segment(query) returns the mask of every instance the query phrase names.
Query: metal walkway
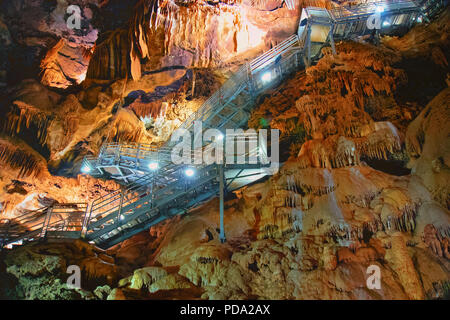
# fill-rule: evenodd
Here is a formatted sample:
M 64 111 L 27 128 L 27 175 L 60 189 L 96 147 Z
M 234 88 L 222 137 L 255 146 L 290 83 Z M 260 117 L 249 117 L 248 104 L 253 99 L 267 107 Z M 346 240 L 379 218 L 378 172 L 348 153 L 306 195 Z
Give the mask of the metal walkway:
M 254 182 L 271 173 L 268 167 L 274 162 L 274 158 L 269 158 L 266 145 L 260 144 L 247 149 L 245 157 L 256 156 L 257 160 L 254 164 L 235 164 L 227 161 L 223 164 L 174 165 L 170 157 L 176 143 L 169 141 L 159 148 L 150 145 L 133 143 L 105 144 L 97 157 L 86 157 L 83 161 L 82 170 L 94 176 L 113 178 L 124 184 L 122 188 L 95 200 L 85 212 L 82 225 L 76 230 L 69 230 L 64 223 L 56 235 L 81 236 L 103 248 L 108 248 L 168 218 L 184 213 L 215 196 L 220 196 L 220 239 L 225 242 L 223 219 L 224 194 Z M 416 23 L 429 20 L 448 4 L 445 0 L 415 1 L 396 0 L 390 1 L 378 1 L 353 7 L 340 7 L 332 10 L 310 7 L 303 9 L 297 33 L 288 38 L 275 47 L 243 66 L 193 114 L 179 127 L 196 133 L 194 145 L 208 128 L 219 129 L 228 142 L 227 129 L 237 129 L 245 126 L 258 95 L 282 82 L 286 77 L 320 58 L 322 48 L 329 45 L 335 54 L 335 41 L 376 34 L 403 34 Z M 47 217 L 40 225 L 21 233 L 14 229 L 15 234 L 3 227 L 3 245 L 19 241 L 35 239 L 39 236 L 51 235 L 55 230 Z M 200 139 L 193 153 L 206 150 L 211 144 Z M 254 134 L 246 137 L 246 143 L 259 138 Z M 375 30 L 368 27 L 372 23 L 379 23 L 380 29 Z M 198 120 L 204 127 L 200 130 L 194 130 Z M 51 213 L 60 207 L 40 209 Z M 62 222 L 55 222 L 59 227 Z
M 86 203 L 67 203 L 63 204 L 55 203 L 55 204 L 32 211 L 27 212 L 20 216 L 12 219 L 8 219 L 4 218 L 0 220 L 0 249 L 5 246 L 10 247 L 14 245 L 21 245 L 27 242 L 34 241 L 45 238 L 52 238 L 56 239 L 65 238 L 71 238 L 76 239 L 81 237 L 83 224 L 85 219 L 88 207 Z

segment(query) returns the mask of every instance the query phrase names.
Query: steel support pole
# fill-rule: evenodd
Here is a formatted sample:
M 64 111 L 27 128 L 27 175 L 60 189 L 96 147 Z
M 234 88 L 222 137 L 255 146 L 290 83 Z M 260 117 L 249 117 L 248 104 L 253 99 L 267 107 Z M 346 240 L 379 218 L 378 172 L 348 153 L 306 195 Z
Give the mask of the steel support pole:
M 53 206 L 52 206 L 47 209 L 46 217 L 45 217 L 41 233 L 40 238 L 45 238 L 47 234 L 48 228 L 50 224 L 51 219 L 53 211 Z
M 312 26 L 308 25 L 307 30 L 307 34 L 305 43 L 306 47 L 306 67 L 310 67 L 311 65 L 311 27 Z
M 83 222 L 81 233 L 81 238 L 85 238 L 87 231 L 87 226 L 89 221 L 92 208 L 92 203 L 90 207 L 88 202 L 86 205 L 86 207 Z
M 7 241 L 7 237 L 9 236 L 9 231 L 11 223 L 11 220 L 8 219 L 6 223 L 4 223 L 5 227 L 3 230 L 3 234 L 1 236 L 2 238 L 0 244 L 0 252 L 2 249 L 9 239 L 9 237 Z
M 329 37 L 330 42 L 332 50 L 333 55 L 336 55 L 336 51 L 334 37 L 334 24 L 332 24 L 330 28 Z
M 136 156 L 136 169 L 139 169 L 139 159 L 141 144 L 138 144 L 138 146 Z
M 224 228 L 224 194 L 225 190 L 224 175 L 224 168 L 223 164 L 219 164 L 219 187 L 220 207 L 220 233 L 219 237 L 222 244 L 223 243 L 227 240 L 226 239 Z
M 120 225 L 122 210 L 123 203 L 124 199 L 124 195 L 123 193 L 124 189 L 122 186 L 121 189 L 120 199 L 118 211 L 116 223 L 118 225 Z

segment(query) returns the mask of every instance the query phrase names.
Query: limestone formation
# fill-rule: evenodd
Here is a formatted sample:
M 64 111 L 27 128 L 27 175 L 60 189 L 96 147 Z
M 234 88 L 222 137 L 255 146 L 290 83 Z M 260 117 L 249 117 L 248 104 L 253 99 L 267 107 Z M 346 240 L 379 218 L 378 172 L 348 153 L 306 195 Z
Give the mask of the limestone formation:
M 13 244 L 0 253 L 0 299 L 98 299 L 102 300 L 163 299 L 450 299 L 450 146 L 449 141 L 450 99 L 448 60 L 450 13 L 448 7 L 434 21 L 415 25 L 405 36 L 382 36 L 378 46 L 364 38 L 336 42 L 336 55 L 325 45 L 316 63 L 287 77 L 258 96 L 247 125 L 251 129 L 280 129 L 280 169 L 276 174 L 226 194 L 224 209 L 225 243 L 220 242 L 219 198 L 211 197 L 197 207 L 159 223 L 105 251 L 84 240 L 62 241 L 49 238 L 23 245 Z M 244 63 L 273 47 L 297 30 L 302 6 L 332 7 L 339 6 L 339 1 L 298 1 L 293 11 L 282 1 L 225 0 L 221 1 L 192 0 L 72 1 L 13 0 L 0 3 L 0 225 L 28 214 L 20 229 L 28 230 L 37 222 L 43 223 L 50 207 L 63 203 L 91 203 L 123 187 L 106 174 L 99 179 L 79 171 L 83 157 L 98 155 L 104 143 L 141 143 L 159 147 Z M 67 29 L 66 3 L 80 5 L 82 30 Z M 78 265 L 82 272 L 81 289 L 70 289 L 66 283 L 69 265 Z M 370 265 L 381 269 L 381 289 L 370 289 L 366 283 Z M 73 220 L 84 221 L 84 213 L 77 212 Z

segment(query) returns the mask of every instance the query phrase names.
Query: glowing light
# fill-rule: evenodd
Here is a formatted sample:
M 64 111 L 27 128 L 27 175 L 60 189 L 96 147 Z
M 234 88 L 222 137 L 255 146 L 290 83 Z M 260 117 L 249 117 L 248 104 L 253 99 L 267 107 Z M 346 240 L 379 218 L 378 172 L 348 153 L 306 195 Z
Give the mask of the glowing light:
M 191 177 L 194 176 L 195 172 L 192 168 L 189 168 L 185 170 L 185 174 L 187 177 Z
M 86 75 L 87 71 L 83 73 L 78 76 L 78 78 L 77 83 L 79 84 L 83 82 L 86 78 Z
M 261 78 L 262 81 L 265 82 L 270 82 L 272 77 L 270 72 L 267 72 L 263 74 Z
M 120 219 L 122 222 L 125 218 L 125 216 L 124 215 L 120 215 Z
M 383 27 L 385 27 L 390 26 L 390 22 L 386 21 L 383 22 Z
M 159 166 L 160 165 L 156 162 L 151 162 L 148 166 L 150 170 L 157 170 Z
M 422 23 L 423 19 L 422 16 L 420 16 L 417 18 L 417 22 L 419 23 Z
M 87 174 L 88 173 L 91 171 L 91 168 L 87 166 L 83 166 L 81 170 L 82 172 Z
M 218 137 L 217 135 L 217 139 L 220 141 L 222 141 L 224 139 L 224 135 L 222 134 L 221 133 Z
M 384 6 L 377 6 L 376 11 L 377 12 L 381 13 L 384 12 L 385 8 Z

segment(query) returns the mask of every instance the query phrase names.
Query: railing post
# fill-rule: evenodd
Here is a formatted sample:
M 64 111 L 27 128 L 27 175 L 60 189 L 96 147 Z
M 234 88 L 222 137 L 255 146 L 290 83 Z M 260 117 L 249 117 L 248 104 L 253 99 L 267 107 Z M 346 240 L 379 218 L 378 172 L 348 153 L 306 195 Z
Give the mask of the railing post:
M 224 179 L 224 164 L 219 164 L 218 168 L 219 180 L 219 188 L 220 206 L 220 210 L 219 208 L 220 214 L 220 233 L 219 238 L 222 244 L 223 243 L 227 240 L 226 239 L 224 227 L 224 194 L 225 190 Z
M 255 96 L 255 86 L 253 76 L 250 65 L 251 64 L 247 63 L 246 64 L 247 81 L 250 93 L 253 99 Z
M 139 142 L 138 144 L 136 156 L 136 168 L 139 168 L 139 157 L 141 145 Z
M 7 222 L 5 224 L 5 229 L 3 229 L 3 234 L 1 236 L 2 238 L 0 244 L 0 251 L 2 250 L 7 241 L 7 239 L 6 239 L 9 235 L 9 229 L 11 224 L 11 220 L 9 219 L 7 219 Z
M 89 207 L 89 203 L 86 203 L 86 207 L 84 216 L 83 221 L 81 232 L 81 238 L 85 238 L 87 232 L 88 216 L 88 212 L 90 208 Z M 90 215 L 89 213 L 89 217 L 90 219 Z
M 53 211 L 53 206 L 52 206 L 47 209 L 47 213 L 43 223 L 43 225 L 41 233 L 40 238 L 45 238 L 47 234 L 48 229 L 51 219 Z
M 115 154 L 115 161 L 116 165 L 118 163 L 120 163 L 120 159 L 121 145 L 119 145 L 116 147 Z
M 86 216 L 87 216 L 85 220 L 86 220 L 85 225 L 85 236 L 87 235 L 88 227 L 89 224 L 91 219 L 94 206 L 94 201 L 93 201 L 90 206 L 91 207 L 86 209 L 88 210 L 89 208 L 89 215 L 86 214 Z
M 311 61 L 311 27 L 308 23 L 307 29 L 307 33 L 305 42 L 306 50 L 306 62 L 305 60 L 306 67 L 310 67 Z
M 121 214 L 123 203 L 124 196 L 123 192 L 123 188 L 121 187 L 120 201 L 119 204 L 117 219 L 118 220 L 116 222 L 119 226 L 121 218 Z
M 334 39 L 334 28 L 335 26 L 333 22 L 330 27 L 329 37 L 332 50 L 333 55 L 336 55 L 336 51 Z M 364 31 L 363 32 L 364 34 Z
M 155 183 L 155 175 L 158 173 L 154 172 L 156 173 L 153 173 L 152 178 L 150 182 L 150 208 L 153 208 L 153 199 L 154 201 L 153 187 Z

